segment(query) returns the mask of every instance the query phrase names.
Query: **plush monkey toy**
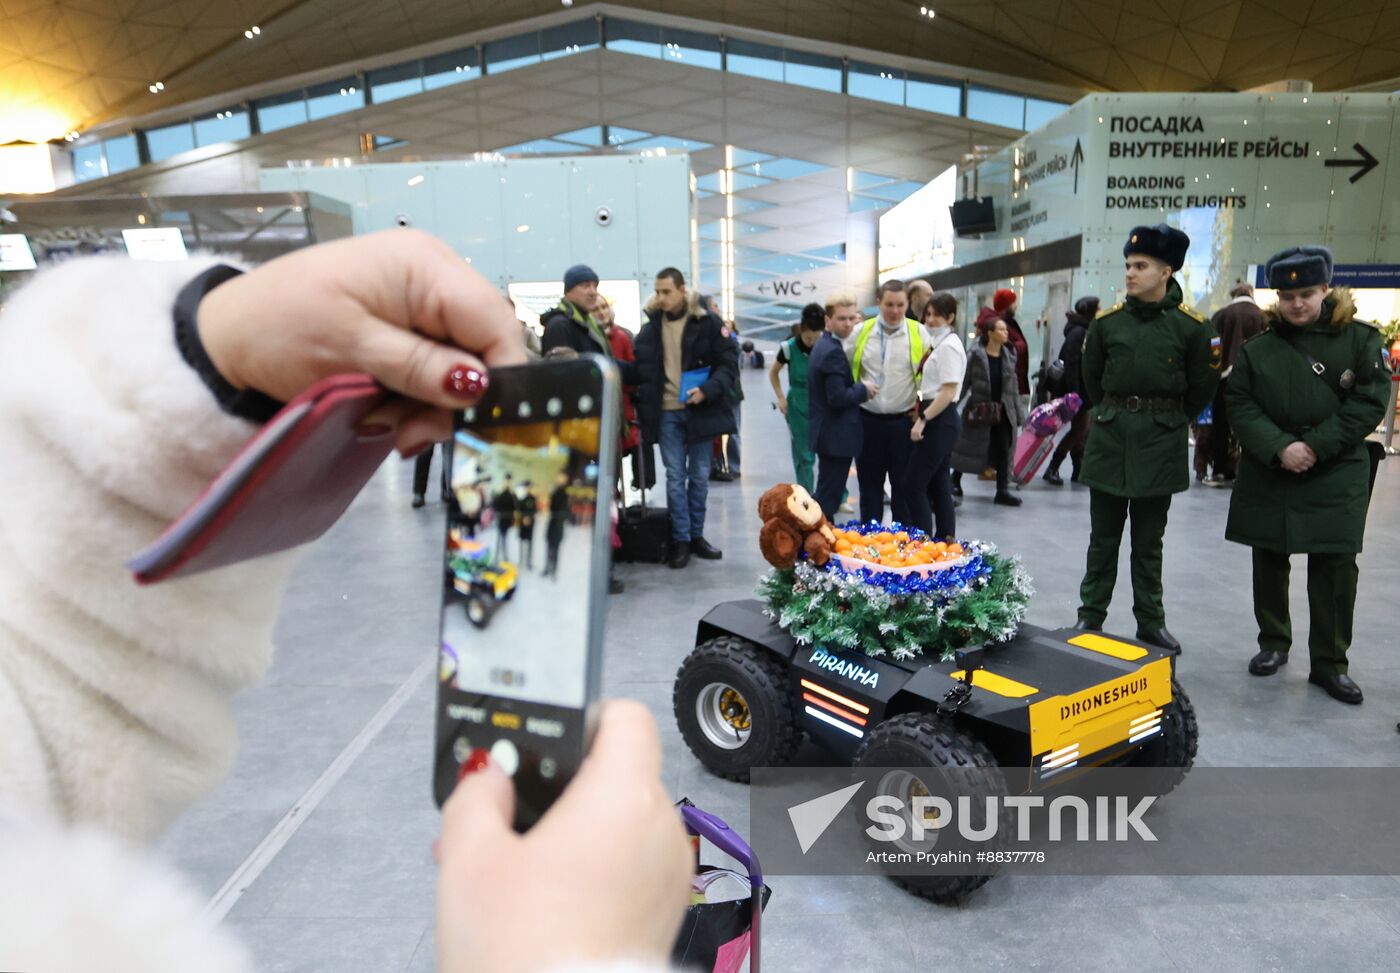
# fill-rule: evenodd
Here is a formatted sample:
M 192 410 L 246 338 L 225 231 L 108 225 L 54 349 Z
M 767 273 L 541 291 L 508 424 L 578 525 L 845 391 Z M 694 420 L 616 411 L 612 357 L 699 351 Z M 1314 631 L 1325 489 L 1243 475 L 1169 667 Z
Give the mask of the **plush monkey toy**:
M 760 534 L 760 548 L 766 560 L 775 567 L 782 569 L 792 568 L 803 550 L 817 567 L 825 565 L 835 544 L 835 536 L 819 505 L 802 486 L 795 484 L 780 484 L 766 491 L 760 499 L 758 510 L 764 524 Z

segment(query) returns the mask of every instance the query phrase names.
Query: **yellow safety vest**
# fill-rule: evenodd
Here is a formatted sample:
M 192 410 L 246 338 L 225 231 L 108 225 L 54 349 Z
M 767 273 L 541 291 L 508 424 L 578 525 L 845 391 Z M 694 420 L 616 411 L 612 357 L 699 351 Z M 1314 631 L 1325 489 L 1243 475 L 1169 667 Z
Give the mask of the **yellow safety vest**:
M 920 366 L 923 360 L 923 344 L 920 328 L 915 322 L 905 318 L 905 323 L 909 341 L 911 368 L 916 390 L 919 384 L 919 377 Z M 879 319 L 876 315 L 863 323 L 856 345 L 852 366 L 853 379 L 860 382 L 860 369 L 866 345 Z

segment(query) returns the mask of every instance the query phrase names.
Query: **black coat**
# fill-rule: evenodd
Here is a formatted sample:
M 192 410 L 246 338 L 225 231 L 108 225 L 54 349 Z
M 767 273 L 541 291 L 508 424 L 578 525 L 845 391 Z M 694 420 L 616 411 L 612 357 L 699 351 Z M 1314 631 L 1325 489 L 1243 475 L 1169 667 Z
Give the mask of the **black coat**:
M 566 301 L 561 301 L 560 305 L 543 313 L 540 319 L 543 330 L 542 345 L 542 355 L 558 347 L 568 347 L 581 354 L 593 353 L 612 357 L 611 347 L 606 338 L 602 338 L 584 323 L 580 323 L 565 307 Z
M 969 425 L 965 418 L 967 408 L 982 402 L 992 401 L 990 359 L 985 346 L 978 342 L 968 351 L 963 393 L 966 404 L 963 410 L 964 419 L 959 440 L 954 449 L 951 466 L 958 471 L 978 474 L 990 465 L 998 465 L 989 461 L 991 445 L 991 427 Z M 1001 400 L 1005 421 L 1009 423 L 1013 438 L 1026 418 L 1016 384 L 1016 351 L 1009 342 L 1002 347 L 1002 392 Z
M 1067 312 L 1067 319 L 1059 357 L 1064 366 L 1064 376 L 1058 388 L 1052 390 L 1056 397 L 1072 392 L 1084 397 L 1085 393 L 1082 376 L 1081 365 L 1084 341 L 1090 322 L 1072 312 Z
M 868 387 L 854 380 L 850 363 L 841 341 L 829 332 L 825 332 L 811 351 L 808 366 L 808 414 L 809 448 L 818 455 L 854 457 L 860 454 L 863 442 L 863 429 L 859 406 L 868 398 Z
M 692 295 L 682 337 L 682 371 L 710 368 L 709 378 L 701 387 L 705 400 L 698 405 L 686 405 L 687 440 L 692 443 L 737 432 L 731 397 L 739 381 L 737 344 L 724 334 L 723 322 L 699 305 Z M 661 416 L 666 383 L 661 310 L 651 309 L 634 342 L 636 359 L 632 368 L 623 369 L 624 381 L 637 386 L 636 406 L 643 439 L 649 443 L 659 442 Z

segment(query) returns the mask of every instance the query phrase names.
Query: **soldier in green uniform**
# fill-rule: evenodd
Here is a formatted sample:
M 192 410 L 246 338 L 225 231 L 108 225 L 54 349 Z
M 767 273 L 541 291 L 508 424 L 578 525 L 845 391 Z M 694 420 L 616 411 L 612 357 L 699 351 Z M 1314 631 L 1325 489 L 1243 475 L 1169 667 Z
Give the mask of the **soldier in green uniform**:
M 1180 645 L 1166 628 L 1161 576 L 1163 541 L 1171 495 L 1189 488 L 1188 422 L 1211 401 L 1218 381 L 1219 344 L 1212 344 L 1213 331 L 1205 317 L 1183 303 L 1183 292 L 1172 274 L 1182 266 L 1190 241 L 1183 231 L 1161 224 L 1134 228 L 1124 247 L 1127 297 L 1124 302 L 1100 313 L 1089 329 L 1083 349 L 1081 377 L 1095 413 L 1079 479 L 1090 488 L 1091 533 L 1076 628 L 1099 631 L 1104 624 L 1116 580 L 1119 548 L 1125 525 L 1131 520 L 1131 572 L 1138 639 L 1179 653 Z
M 1310 681 L 1345 703 L 1360 704 L 1363 693 L 1346 672 L 1358 578 L 1356 554 L 1361 550 L 1369 495 L 1372 455 L 1364 441 L 1382 419 L 1388 399 L 1389 374 L 1383 362 L 1381 335 L 1375 327 L 1355 319 L 1355 306 L 1348 292 L 1329 290 L 1333 262 L 1330 250 L 1318 246 L 1287 249 L 1265 264 L 1269 286 L 1278 291 L 1278 305 L 1265 313 L 1271 327 L 1243 345 L 1228 390 L 1229 417 L 1242 447 L 1242 463 L 1230 507 L 1226 538 L 1253 548 L 1253 591 L 1259 650 L 1247 667 L 1254 675 L 1271 675 L 1287 662 L 1292 636 L 1289 608 L 1290 554 L 1308 554 Z

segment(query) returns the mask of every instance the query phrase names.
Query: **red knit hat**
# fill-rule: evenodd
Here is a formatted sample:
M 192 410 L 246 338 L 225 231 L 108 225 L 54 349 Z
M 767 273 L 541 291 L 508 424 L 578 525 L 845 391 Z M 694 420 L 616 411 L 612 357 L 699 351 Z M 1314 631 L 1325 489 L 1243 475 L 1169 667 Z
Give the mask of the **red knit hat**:
M 999 313 L 1005 312 L 1009 308 L 1016 302 L 1017 298 L 1015 292 L 1010 289 L 1003 288 L 998 290 L 994 293 L 992 305 L 995 311 Z

